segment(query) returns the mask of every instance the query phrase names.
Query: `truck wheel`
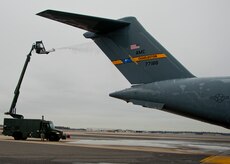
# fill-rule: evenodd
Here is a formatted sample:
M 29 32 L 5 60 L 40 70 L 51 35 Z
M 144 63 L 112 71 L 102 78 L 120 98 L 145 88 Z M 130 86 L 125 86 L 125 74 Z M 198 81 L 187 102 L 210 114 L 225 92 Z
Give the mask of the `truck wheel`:
M 59 141 L 60 139 L 58 135 L 54 134 L 50 134 L 49 139 L 49 141 Z
M 19 140 L 22 139 L 22 133 L 20 132 L 14 132 L 12 136 L 13 136 L 15 140 Z
M 22 140 L 27 140 L 27 137 L 22 137 Z
M 55 140 L 55 141 L 59 141 L 60 139 L 61 138 L 57 136 Z

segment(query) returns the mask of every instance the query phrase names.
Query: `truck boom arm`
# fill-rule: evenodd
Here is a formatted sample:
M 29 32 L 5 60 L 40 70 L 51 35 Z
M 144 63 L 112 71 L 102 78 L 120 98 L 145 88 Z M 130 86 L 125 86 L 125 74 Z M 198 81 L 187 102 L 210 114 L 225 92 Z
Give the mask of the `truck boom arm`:
M 12 102 L 11 105 L 9 112 L 4 113 L 7 114 L 11 115 L 14 118 L 20 118 L 20 119 L 24 118 L 23 115 L 17 114 L 16 113 L 16 104 L 20 93 L 20 89 L 22 82 L 23 79 L 27 68 L 29 61 L 30 63 L 30 57 L 31 59 L 32 52 L 34 49 L 35 48 L 33 44 L 32 47 L 28 55 L 27 56 L 26 60 L 23 67 L 19 80 L 14 92 L 14 97 Z
M 16 118 L 23 119 L 24 117 L 23 115 L 17 114 L 16 113 L 16 106 L 17 102 L 20 92 L 20 88 L 26 71 L 28 64 L 30 61 L 32 54 L 33 50 L 37 51 L 36 52 L 36 53 L 41 54 L 48 54 L 50 52 L 54 51 L 54 49 L 49 51 L 46 51 L 44 46 L 42 42 L 43 41 L 38 41 L 34 44 L 33 44 L 31 49 L 28 55 L 27 56 L 26 60 L 23 67 L 19 80 L 14 92 L 14 97 L 12 102 L 11 105 L 9 112 L 7 112 L 4 114 L 10 115 L 14 118 Z

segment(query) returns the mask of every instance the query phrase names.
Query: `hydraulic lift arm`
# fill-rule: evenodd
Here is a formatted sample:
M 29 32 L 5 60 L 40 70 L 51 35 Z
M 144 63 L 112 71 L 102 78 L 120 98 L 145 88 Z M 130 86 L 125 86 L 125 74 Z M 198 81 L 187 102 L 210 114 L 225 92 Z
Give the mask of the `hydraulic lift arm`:
M 12 102 L 11 105 L 9 112 L 4 113 L 7 115 L 11 115 L 13 118 L 17 118 L 22 119 L 25 117 L 23 115 L 17 114 L 16 113 L 16 106 L 18 98 L 20 93 L 20 89 L 22 82 L 23 79 L 27 68 L 28 64 L 30 61 L 32 54 L 33 50 L 37 51 L 36 52 L 36 53 L 41 54 L 49 54 L 47 53 L 51 52 L 55 50 L 53 49 L 49 51 L 46 51 L 44 46 L 42 42 L 43 41 L 38 41 L 34 44 L 33 44 L 31 49 L 28 55 L 27 56 L 27 57 L 22 70 L 18 83 L 14 92 L 14 97 Z

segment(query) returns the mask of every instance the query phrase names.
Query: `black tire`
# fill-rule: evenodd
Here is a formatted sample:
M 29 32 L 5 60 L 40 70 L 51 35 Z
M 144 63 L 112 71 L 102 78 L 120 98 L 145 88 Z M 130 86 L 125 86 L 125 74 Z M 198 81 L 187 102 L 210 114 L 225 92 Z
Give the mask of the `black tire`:
M 22 137 L 22 140 L 27 140 L 27 137 Z
M 60 137 L 56 134 L 50 134 L 49 137 L 49 141 L 59 141 L 60 139 Z
M 60 139 L 61 138 L 57 136 L 56 140 L 54 141 L 59 141 Z
M 22 133 L 20 132 L 14 132 L 12 136 L 13 136 L 15 140 L 20 140 L 24 137 L 22 137 Z

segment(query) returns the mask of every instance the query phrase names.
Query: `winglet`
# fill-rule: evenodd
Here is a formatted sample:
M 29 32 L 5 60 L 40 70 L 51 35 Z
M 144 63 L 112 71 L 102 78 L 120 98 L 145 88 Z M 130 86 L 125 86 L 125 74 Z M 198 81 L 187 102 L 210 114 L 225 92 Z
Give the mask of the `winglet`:
M 70 13 L 52 10 L 46 10 L 37 14 L 37 15 L 54 20 L 60 22 L 76 27 L 95 33 L 107 33 L 118 29 L 129 25 L 130 23 L 123 21 L 119 20 L 115 20 L 103 18 L 96 17 L 83 15 Z

